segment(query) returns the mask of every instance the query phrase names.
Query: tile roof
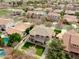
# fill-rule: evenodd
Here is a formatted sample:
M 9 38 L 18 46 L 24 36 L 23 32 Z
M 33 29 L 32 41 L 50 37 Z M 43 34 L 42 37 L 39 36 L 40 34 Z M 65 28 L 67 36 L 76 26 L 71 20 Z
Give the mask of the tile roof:
M 30 34 L 32 35 L 36 35 L 47 36 L 51 37 L 51 36 L 55 35 L 55 34 L 52 29 L 49 28 L 44 26 L 45 25 L 38 25 L 40 26 L 36 26 L 31 30 Z

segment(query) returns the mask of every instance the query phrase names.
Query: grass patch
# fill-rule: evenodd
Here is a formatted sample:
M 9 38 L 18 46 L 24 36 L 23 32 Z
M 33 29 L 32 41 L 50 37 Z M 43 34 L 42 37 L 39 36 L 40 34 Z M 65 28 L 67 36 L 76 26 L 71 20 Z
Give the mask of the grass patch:
M 10 11 L 9 11 L 5 9 L 0 9 L 0 16 L 4 16 L 8 14 Z
M 24 46 L 21 48 L 26 49 L 28 49 L 30 47 L 35 47 L 36 51 L 36 54 L 39 56 L 41 56 L 45 49 L 45 48 L 37 45 L 35 46 L 36 45 L 29 42 L 26 42 Z
M 36 54 L 40 56 L 41 56 L 45 49 L 45 48 L 40 46 L 36 46 Z
M 34 46 L 34 44 L 28 42 L 27 41 L 23 47 L 23 48 L 27 48 L 26 49 L 30 47 Z

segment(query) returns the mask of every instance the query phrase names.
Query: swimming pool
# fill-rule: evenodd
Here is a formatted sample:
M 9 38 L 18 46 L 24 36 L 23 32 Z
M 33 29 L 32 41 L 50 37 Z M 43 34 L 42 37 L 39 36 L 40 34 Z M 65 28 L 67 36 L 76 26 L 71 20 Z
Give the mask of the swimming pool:
M 2 57 L 6 55 L 5 51 L 3 50 L 5 49 L 0 49 L 0 57 Z
M 8 44 L 9 39 L 10 38 L 6 37 L 4 39 L 3 37 L 4 43 L 4 44 Z

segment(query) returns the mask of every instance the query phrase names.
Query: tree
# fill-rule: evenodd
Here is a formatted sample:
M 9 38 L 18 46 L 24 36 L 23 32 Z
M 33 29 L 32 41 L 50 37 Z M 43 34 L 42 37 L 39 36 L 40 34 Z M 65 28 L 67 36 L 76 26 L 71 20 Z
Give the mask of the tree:
M 70 59 L 70 57 L 64 50 L 64 46 L 62 44 L 63 42 L 62 41 L 57 39 L 53 39 L 48 45 L 48 50 L 46 55 L 46 59 Z
M 61 29 L 54 29 L 55 35 L 56 38 L 57 34 L 61 33 Z
M 62 22 L 64 18 L 65 12 L 64 10 L 60 12 L 60 21 Z
M 12 33 L 14 34 L 10 34 L 9 37 L 9 41 L 7 45 L 11 47 L 13 47 L 13 43 L 16 42 L 20 42 L 21 40 L 21 35 L 17 33 Z
M 30 26 L 32 27 L 26 29 L 24 34 L 27 34 L 27 36 L 32 29 L 33 29 L 34 25 Z
M 64 5 L 63 11 L 60 12 L 60 18 L 59 23 L 62 24 L 64 20 L 65 11 L 66 11 L 67 2 L 65 2 L 65 7 Z
M 4 0 L 0 0 L 1 4 Z
M 20 6 L 22 6 L 23 2 L 23 0 L 19 1 L 17 1 L 17 5 Z
M 14 34 L 11 34 L 10 33 L 9 38 L 12 43 L 15 42 L 20 42 L 21 38 L 21 35 L 17 33 L 12 33 Z
M 13 8 L 14 6 L 15 8 L 16 2 L 13 1 L 12 4 Z
M 30 9 L 27 8 L 22 9 L 26 12 Z
M 79 18 L 79 12 L 75 12 L 75 17 L 76 15 L 78 20 Z

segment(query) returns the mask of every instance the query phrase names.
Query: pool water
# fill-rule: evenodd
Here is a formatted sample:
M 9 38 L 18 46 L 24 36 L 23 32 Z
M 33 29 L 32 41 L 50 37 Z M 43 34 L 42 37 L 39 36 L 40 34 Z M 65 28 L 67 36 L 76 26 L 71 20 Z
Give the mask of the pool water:
M 9 39 L 10 38 L 6 37 L 2 39 L 4 39 L 4 44 L 8 44 Z
M 0 49 L 0 57 L 2 57 L 6 55 L 5 51 L 3 50 L 5 49 Z

